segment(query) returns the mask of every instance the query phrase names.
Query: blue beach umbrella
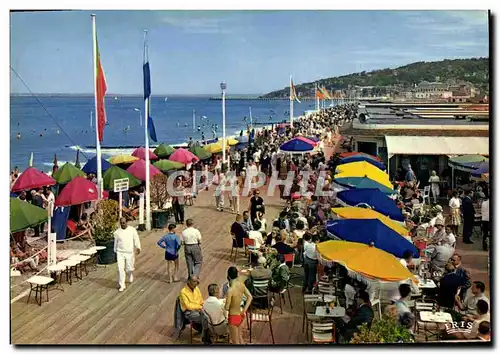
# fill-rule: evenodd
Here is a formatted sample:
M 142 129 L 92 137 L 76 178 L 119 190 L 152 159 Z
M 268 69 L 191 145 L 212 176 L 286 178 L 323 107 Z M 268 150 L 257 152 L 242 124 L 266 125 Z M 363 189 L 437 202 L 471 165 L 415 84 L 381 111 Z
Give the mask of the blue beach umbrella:
M 250 138 L 246 135 L 243 135 L 239 136 L 235 137 L 235 138 L 240 144 L 243 143 L 248 143 L 249 139 Z
M 403 222 L 405 220 L 401 210 L 397 206 L 395 202 L 379 190 L 377 189 L 352 189 L 346 190 L 337 193 L 337 198 L 346 204 L 351 206 L 355 206 L 359 204 L 367 204 L 374 210 L 394 220 Z
M 312 151 L 314 150 L 314 146 L 302 140 L 295 138 L 286 142 L 280 146 L 280 150 L 287 152 L 307 152 Z
M 341 159 L 339 164 L 344 164 L 354 162 L 365 161 L 373 165 L 383 171 L 386 169 L 384 164 L 365 155 L 355 155 L 347 157 Z
M 327 222 L 327 231 L 336 237 L 346 241 L 362 243 L 369 245 L 373 243 L 376 248 L 383 250 L 399 258 L 403 258 L 403 253 L 408 250 L 412 252 L 414 258 L 419 258 L 419 250 L 409 241 L 377 219 L 342 219 Z
M 342 186 L 347 187 L 358 189 L 372 189 L 374 188 L 387 195 L 396 194 L 395 190 L 390 188 L 375 181 L 367 177 L 344 177 L 342 178 L 338 178 L 334 179 L 334 182 Z
M 478 168 L 471 172 L 471 175 L 474 177 L 481 177 L 483 174 L 488 173 L 489 173 L 489 163 L 487 162 L 482 162 L 479 166 Z
M 97 172 L 97 156 L 95 156 L 89 160 L 88 161 L 82 169 L 82 171 L 86 173 L 87 174 L 91 173 L 96 174 Z M 102 174 L 112 166 L 109 162 L 101 158 Z

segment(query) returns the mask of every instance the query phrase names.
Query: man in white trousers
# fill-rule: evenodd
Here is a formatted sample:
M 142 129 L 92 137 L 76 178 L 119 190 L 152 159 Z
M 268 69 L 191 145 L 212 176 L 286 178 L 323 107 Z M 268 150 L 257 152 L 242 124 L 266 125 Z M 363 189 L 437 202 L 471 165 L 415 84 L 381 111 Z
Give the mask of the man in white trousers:
M 134 253 L 139 254 L 141 250 L 140 240 L 137 232 L 135 228 L 127 225 L 127 220 L 123 216 L 120 220 L 120 228 L 114 232 L 114 250 L 117 256 L 117 260 L 119 280 L 120 292 L 124 291 L 126 287 L 125 282 L 125 271 L 128 275 L 129 284 L 133 282 L 134 261 L 135 261 Z

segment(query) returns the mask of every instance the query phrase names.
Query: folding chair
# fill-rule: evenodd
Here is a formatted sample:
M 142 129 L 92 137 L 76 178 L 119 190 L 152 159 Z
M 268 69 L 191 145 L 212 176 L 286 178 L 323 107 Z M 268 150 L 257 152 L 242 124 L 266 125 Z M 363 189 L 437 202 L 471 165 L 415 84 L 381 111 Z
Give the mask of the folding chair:
M 273 331 L 272 326 L 272 317 L 274 306 L 274 298 L 270 299 L 268 309 L 264 310 L 260 310 L 256 309 L 252 306 L 250 309 L 250 314 L 247 318 L 247 324 L 249 329 L 250 335 L 250 344 L 252 341 L 252 327 L 253 323 L 268 323 L 269 325 L 272 341 L 273 344 L 275 344 Z
M 335 343 L 335 322 L 311 322 L 311 343 Z
M 295 260 L 295 254 L 293 253 L 289 253 L 291 254 L 285 254 L 283 255 L 286 263 L 291 263 L 290 271 L 291 270 L 296 267 L 296 266 L 294 262 Z M 290 280 L 300 278 L 300 275 L 295 273 L 290 272 Z M 293 288 L 293 285 L 292 286 Z
M 236 240 L 235 236 L 232 236 L 232 245 L 230 257 L 230 261 L 232 258 L 235 264 L 238 253 L 239 248 L 237 244 L 237 240 Z M 233 252 L 235 252 L 234 255 L 234 259 L 233 256 Z
M 371 301 L 372 308 L 376 306 L 378 306 L 378 309 L 379 319 L 382 319 L 382 313 L 381 296 L 381 292 L 382 290 L 380 286 L 376 286 L 375 290 L 374 291 L 374 297 Z
M 308 311 L 308 305 L 311 304 L 315 307 L 318 303 L 322 303 L 324 301 L 323 296 L 322 294 L 303 294 L 303 326 L 302 330 L 304 333 L 304 330 L 308 329 L 309 317 L 311 316 L 315 316 L 314 313 L 310 313 L 306 311 Z
M 252 284 L 254 289 L 252 296 L 253 296 L 253 302 L 254 302 L 258 303 L 260 299 L 265 299 L 265 301 L 264 306 L 267 307 L 269 303 L 268 304 L 269 298 L 269 280 L 253 280 Z
M 423 203 L 425 204 L 427 199 L 427 202 L 430 206 L 431 202 L 430 197 L 430 190 L 431 190 L 430 186 L 425 186 L 423 190 L 422 196 L 423 198 Z
M 255 245 L 255 239 L 245 238 L 243 239 L 245 248 L 245 253 L 248 251 L 249 256 L 248 261 L 248 265 L 251 265 L 251 255 L 253 251 L 257 251 L 257 249 Z
M 439 336 L 439 328 L 435 326 L 436 332 L 433 332 L 428 329 L 428 323 L 418 320 L 420 319 L 419 312 L 422 311 L 435 311 L 437 308 L 437 302 L 433 300 L 429 299 L 424 299 L 419 301 L 415 301 L 415 305 L 414 310 L 415 321 L 414 332 L 419 334 L 420 328 L 423 328 L 425 335 L 425 340 L 428 341 L 429 334 L 432 336 Z
M 87 233 L 87 230 L 83 230 L 83 231 L 78 230 L 78 227 L 76 222 L 72 220 L 68 219 L 67 222 L 67 228 L 69 236 L 69 238 L 74 238 L 72 237 L 79 238 L 83 241 L 83 239 L 81 236 Z
M 277 294 L 279 299 L 279 305 L 281 314 L 283 314 L 282 303 L 282 297 L 284 302 L 285 300 L 285 293 L 289 294 L 288 295 L 290 305 L 291 309 L 293 309 L 293 305 L 291 300 L 291 296 L 289 290 L 289 289 L 294 286 L 290 286 L 290 279 L 289 279 L 286 284 L 284 288 L 278 292 L 274 292 L 272 291 L 273 294 Z
M 229 343 L 229 333 L 222 334 L 216 329 L 220 326 L 225 324 L 225 321 L 219 324 L 214 325 L 211 317 L 204 309 L 203 311 L 204 315 L 206 316 L 210 331 L 212 335 L 212 341 L 215 343 Z M 228 328 L 227 325 L 226 328 Z

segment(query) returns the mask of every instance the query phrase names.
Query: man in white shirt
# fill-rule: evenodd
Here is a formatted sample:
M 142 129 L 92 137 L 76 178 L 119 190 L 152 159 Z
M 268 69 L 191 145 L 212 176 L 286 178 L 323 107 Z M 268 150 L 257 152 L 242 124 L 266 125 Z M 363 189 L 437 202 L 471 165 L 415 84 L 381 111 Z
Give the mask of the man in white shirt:
M 457 296 L 456 302 L 458 307 L 461 311 L 465 311 L 465 315 L 472 317 L 478 316 L 477 306 L 478 300 L 485 300 L 489 305 L 489 299 L 484 295 L 485 288 L 485 284 L 480 281 L 474 281 L 469 292 L 467 294 L 465 299 L 463 303 L 461 302 L 459 297 Z
M 126 218 L 122 217 L 120 220 L 120 228 L 114 232 L 114 251 L 117 256 L 117 261 L 119 280 L 120 292 L 124 291 L 126 287 L 125 282 L 125 273 L 127 273 L 129 277 L 129 283 L 133 283 L 133 275 L 135 259 L 134 253 L 139 254 L 141 250 L 141 245 L 137 231 L 133 226 L 128 226 Z
M 193 227 L 194 223 L 193 219 L 187 219 L 186 224 L 187 228 L 181 233 L 181 241 L 184 246 L 185 257 L 188 271 L 188 277 L 193 275 L 198 277 L 200 273 L 201 267 L 203 261 L 201 249 L 201 241 L 202 237 L 200 231 Z
M 303 238 L 304 242 L 304 275 L 303 292 L 311 292 L 316 281 L 317 267 L 318 262 L 317 258 L 316 249 L 316 243 L 312 242 L 312 238 L 310 234 L 306 233 Z
M 487 240 L 489 239 L 491 230 L 491 225 L 489 219 L 489 200 L 488 196 L 486 196 L 486 200 L 483 201 L 481 205 L 482 230 L 483 236 L 483 250 L 486 251 L 488 250 L 488 244 Z
M 249 238 L 255 240 L 255 248 L 258 249 L 264 244 L 264 239 L 263 241 L 262 233 L 259 231 L 251 230 L 248 232 Z M 257 223 L 260 224 L 260 222 Z
M 203 309 L 213 327 L 214 331 L 219 335 L 224 335 L 228 333 L 227 318 L 227 313 L 224 308 L 224 300 L 216 298 L 219 293 L 219 286 L 216 284 L 209 284 L 208 289 L 209 297 L 205 300 L 203 305 Z
M 452 231 L 451 227 L 450 226 L 446 226 L 445 229 L 445 236 L 442 241 L 444 245 L 447 245 L 455 249 L 456 242 L 456 238 Z

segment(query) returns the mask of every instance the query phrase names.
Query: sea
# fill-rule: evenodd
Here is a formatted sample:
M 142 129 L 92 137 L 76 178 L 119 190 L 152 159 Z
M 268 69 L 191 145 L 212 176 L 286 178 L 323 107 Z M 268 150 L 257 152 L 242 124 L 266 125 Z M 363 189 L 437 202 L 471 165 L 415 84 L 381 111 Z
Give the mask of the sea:
M 69 161 L 75 163 L 78 149 L 81 165 L 94 156 L 96 139 L 95 128 L 95 117 L 91 120 L 91 114 L 95 109 L 94 95 L 60 96 L 24 96 L 12 95 L 10 105 L 10 168 L 18 167 L 21 171 L 28 167 L 31 153 L 33 153 L 33 166 L 45 172 L 51 172 L 55 155 L 60 166 Z M 174 145 L 186 143 L 191 136 L 195 140 L 201 140 L 201 131 L 206 139 L 213 138 L 213 125 L 217 125 L 216 137 L 222 136 L 222 102 L 218 100 L 210 100 L 208 96 L 187 97 L 183 96 L 152 96 L 150 114 L 154 121 L 158 142 L 149 141 L 151 147 L 163 143 Z M 144 146 L 145 140 L 144 125 L 141 126 L 140 114 L 144 115 L 144 100 L 142 96 L 107 96 L 105 102 L 108 124 L 104 132 L 104 140 L 101 146 L 103 158 L 118 154 L 130 154 L 135 147 Z M 241 130 L 246 128 L 250 121 L 250 108 L 254 123 L 267 124 L 289 120 L 289 100 L 226 100 L 226 136 L 239 135 Z M 308 110 L 314 110 L 314 101 L 294 102 L 294 116 L 298 117 Z M 195 126 L 193 130 L 193 109 L 195 113 Z

